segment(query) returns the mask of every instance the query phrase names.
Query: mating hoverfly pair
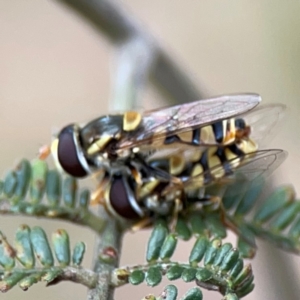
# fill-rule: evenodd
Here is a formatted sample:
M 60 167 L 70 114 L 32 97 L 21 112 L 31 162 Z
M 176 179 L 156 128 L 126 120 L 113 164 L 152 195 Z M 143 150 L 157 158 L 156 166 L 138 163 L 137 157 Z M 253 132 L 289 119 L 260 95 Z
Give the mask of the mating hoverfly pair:
M 270 135 L 280 115 L 284 109 L 283 105 L 269 105 L 256 107 L 261 101 L 260 96 L 255 94 L 241 94 L 224 96 L 148 111 L 142 114 L 132 111 L 123 114 L 102 116 L 81 127 L 76 124 L 69 125 L 62 129 L 52 144 L 51 151 L 61 168 L 73 177 L 82 177 L 101 172 L 100 183 L 94 195 L 106 208 L 112 214 L 123 219 L 135 221 L 146 219 L 150 220 L 157 216 L 171 216 L 185 209 L 189 204 L 189 199 L 193 199 L 192 203 L 210 201 L 209 196 L 200 193 L 206 187 L 215 183 L 223 183 L 241 178 L 252 180 L 258 176 L 270 174 L 284 159 L 287 153 L 282 150 L 258 150 L 262 142 Z

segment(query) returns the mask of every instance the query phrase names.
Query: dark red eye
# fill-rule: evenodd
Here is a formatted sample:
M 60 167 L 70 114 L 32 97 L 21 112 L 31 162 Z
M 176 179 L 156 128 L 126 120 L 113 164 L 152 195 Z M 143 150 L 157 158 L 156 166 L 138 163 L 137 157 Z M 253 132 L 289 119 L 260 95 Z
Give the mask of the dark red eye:
M 84 177 L 89 174 L 83 164 L 86 164 L 86 161 L 81 151 L 80 146 L 78 140 L 78 127 L 75 125 L 70 125 L 64 128 L 63 128 L 58 137 L 58 148 L 57 153 L 59 162 L 63 169 L 69 174 L 74 177 Z
M 109 195 L 110 203 L 112 207 L 118 215 L 119 215 L 124 218 L 132 220 L 137 219 L 139 216 L 137 212 L 134 209 L 131 204 L 132 200 L 135 202 L 135 198 L 130 198 L 135 196 L 133 194 L 130 190 L 122 177 L 116 177 L 112 179 L 112 182 Z

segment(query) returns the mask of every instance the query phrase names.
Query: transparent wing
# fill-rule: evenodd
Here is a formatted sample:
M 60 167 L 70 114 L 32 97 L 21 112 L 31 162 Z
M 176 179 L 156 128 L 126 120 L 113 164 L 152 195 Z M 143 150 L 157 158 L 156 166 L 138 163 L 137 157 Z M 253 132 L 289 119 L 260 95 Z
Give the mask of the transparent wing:
M 214 167 L 196 176 L 184 179 L 184 186 L 194 188 L 192 187 L 198 188 L 196 187 L 206 186 L 218 182 L 222 183 L 222 182 L 226 183 L 226 178 L 230 183 L 238 181 L 252 181 L 261 176 L 265 177 L 269 175 L 284 161 L 287 156 L 287 152 L 283 150 L 277 149 L 273 149 L 271 150 L 263 150 L 247 154 L 241 158 L 235 158 L 226 162 L 225 164 L 221 164 Z
M 117 146 L 119 148 L 125 148 L 149 144 L 153 139 L 157 140 L 180 133 L 189 131 L 195 128 L 204 126 L 220 120 L 227 119 L 247 112 L 254 108 L 261 100 L 260 96 L 256 94 L 242 94 L 238 95 L 228 95 L 204 100 L 200 100 L 193 102 L 146 112 L 143 114 L 142 125 L 139 129 L 130 133 L 119 142 Z
M 250 137 L 257 143 L 258 143 L 259 147 L 266 146 L 275 135 L 277 134 L 279 121 L 283 118 L 286 106 L 282 104 L 269 104 L 265 105 L 261 105 L 246 114 L 239 116 L 245 120 L 247 125 L 250 125 L 251 129 Z
M 286 106 L 282 104 L 268 104 L 259 106 L 252 110 L 237 117 L 244 119 L 247 125 L 251 126 L 251 131 L 250 136 L 253 141 L 258 144 L 259 148 L 261 149 L 269 144 L 269 143 L 273 138 L 276 134 L 279 128 L 280 121 L 283 117 L 286 109 Z M 164 157 L 171 156 L 175 153 L 183 152 L 194 151 L 195 146 L 188 146 L 184 144 L 177 143 L 175 148 L 173 144 L 168 148 L 157 149 L 155 152 L 155 157 Z M 209 146 L 214 146 L 212 145 L 206 145 Z

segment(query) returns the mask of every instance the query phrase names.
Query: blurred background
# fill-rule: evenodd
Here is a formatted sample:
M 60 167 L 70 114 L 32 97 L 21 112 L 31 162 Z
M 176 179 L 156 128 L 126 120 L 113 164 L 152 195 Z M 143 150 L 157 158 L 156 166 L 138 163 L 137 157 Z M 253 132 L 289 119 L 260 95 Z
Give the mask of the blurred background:
M 299 194 L 300 137 L 299 133 L 300 99 L 300 2 L 275 0 L 251 1 L 234 0 L 230 1 L 213 0 L 209 1 L 154 0 L 150 1 L 124 0 L 122 4 L 126 5 L 132 15 L 138 17 L 147 29 L 164 44 L 172 56 L 177 57 L 179 62 L 189 69 L 205 95 L 210 96 L 227 93 L 252 92 L 261 94 L 264 103 L 282 102 L 288 106 L 287 117 L 279 127 L 279 131 L 269 147 L 282 148 L 289 152 L 289 157 L 272 177 L 274 185 L 292 183 Z M 107 112 L 111 94 L 112 64 L 116 50 L 104 37 L 66 7 L 55 1 L 26 0 L 0 0 L 0 134 L 1 138 L 0 159 L 0 168 L 2 175 L 21 158 L 34 158 L 40 145 L 49 143 L 52 132 L 71 122 L 89 120 Z M 256 289 L 247 299 L 281 299 L 298 300 L 300 292 L 299 281 L 300 258 L 273 248 L 265 243 L 259 242 L 260 249 L 253 263 Z M 0 216 L 0 228 L 12 241 L 17 225 L 24 223 L 43 226 L 49 234 L 58 228 L 66 228 L 71 234 L 71 241 L 85 241 L 88 245 L 84 266 L 90 267 L 94 240 L 93 233 L 86 229 L 72 226 L 66 223 L 26 218 L 13 218 Z M 57 286 L 45 289 L 43 284 L 38 284 L 25 293 L 17 288 L 0 297 L 5 300 L 14 299 L 85 299 L 86 288 L 72 283 L 63 283 Z M 144 259 L 144 246 L 148 237 L 148 231 L 135 234 L 128 234 L 125 238 L 121 260 L 121 264 L 143 263 Z M 140 299 L 152 290 L 144 285 L 137 287 L 128 286 L 117 290 L 116 299 Z M 148 85 L 141 100 L 141 107 L 158 107 L 166 104 L 157 92 Z M 193 246 L 183 244 L 177 258 L 183 261 L 187 260 L 186 249 Z M 206 299 L 221 299 L 220 294 L 206 293 Z M 178 281 L 181 296 L 189 287 Z M 156 291 L 161 292 L 166 280 Z

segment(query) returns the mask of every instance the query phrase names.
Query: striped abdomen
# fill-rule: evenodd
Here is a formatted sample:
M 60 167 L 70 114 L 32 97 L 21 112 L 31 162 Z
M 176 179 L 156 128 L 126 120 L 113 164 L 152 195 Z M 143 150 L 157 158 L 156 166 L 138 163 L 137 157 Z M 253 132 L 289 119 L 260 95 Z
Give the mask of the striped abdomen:
M 227 145 L 235 142 L 241 139 L 249 137 L 250 131 L 250 127 L 246 125 L 245 121 L 240 118 L 233 118 L 224 120 L 213 123 L 213 124 L 202 127 L 198 127 L 185 132 L 168 135 L 168 129 L 166 126 L 165 137 L 161 139 L 162 132 L 159 132 L 159 138 L 156 139 L 156 134 L 154 131 L 152 139 L 152 144 L 158 146 L 166 146 L 174 144 L 183 144 L 192 146 L 211 145 Z
M 189 181 L 197 183 L 198 187 L 204 186 L 213 182 L 214 181 L 232 173 L 243 161 L 243 155 L 257 151 L 257 144 L 249 138 L 240 142 L 229 145 L 223 147 L 219 146 L 203 148 L 203 150 L 199 149 L 178 154 L 168 157 L 151 161 L 148 163 L 153 167 L 161 169 L 180 179 L 184 182 Z M 190 179 L 194 177 L 194 181 Z

